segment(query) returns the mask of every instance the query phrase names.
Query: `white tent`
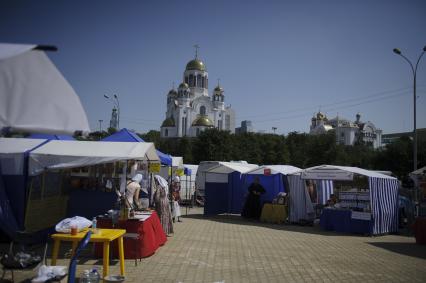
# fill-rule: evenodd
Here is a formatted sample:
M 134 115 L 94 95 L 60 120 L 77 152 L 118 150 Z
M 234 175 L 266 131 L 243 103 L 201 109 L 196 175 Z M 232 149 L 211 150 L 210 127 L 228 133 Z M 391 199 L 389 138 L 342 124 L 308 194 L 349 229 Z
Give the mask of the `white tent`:
M 9 175 L 19 175 L 24 174 L 23 170 L 24 166 L 24 153 L 28 151 L 45 142 L 47 140 L 39 139 L 10 138 L 0 138 L 0 162 L 2 174 Z
M 302 170 L 300 168 L 289 165 L 263 165 L 256 168 L 245 173 L 248 174 L 255 174 L 264 175 L 265 173 L 265 169 L 270 170 L 270 174 L 272 175 L 277 174 L 282 174 L 284 175 L 293 174 Z
M 204 215 L 210 215 L 224 213 L 241 213 L 245 192 L 242 191 L 241 174 L 242 174 L 258 167 L 258 165 L 238 162 L 218 162 L 218 164 L 205 171 L 205 181 L 204 185 L 205 191 L 205 200 Z M 198 174 L 197 179 L 199 178 L 200 174 Z
M 258 165 L 253 164 L 249 164 L 230 162 L 219 162 L 217 165 L 211 168 L 206 171 L 206 182 L 218 182 L 220 177 L 218 176 L 221 175 L 226 175 L 233 172 L 245 173 L 258 167 Z M 225 178 L 227 183 L 227 176 L 221 178 Z
M 39 132 L 53 134 L 72 134 L 76 131 L 90 132 L 87 117 L 79 98 L 70 85 L 43 51 L 34 49 L 38 46 L 32 45 L 8 44 L 0 44 L 0 130 L 5 129 L 12 131 Z
M 184 158 L 180 157 L 172 156 L 172 167 L 176 167 L 177 168 L 182 169 L 184 168 L 183 159 Z
M 153 143 L 116 142 L 77 141 L 71 141 L 51 140 L 51 141 L 36 149 L 30 153 L 29 170 L 29 175 L 35 175 L 47 169 L 56 169 L 80 167 L 104 163 L 108 163 L 121 160 L 146 160 L 159 162 L 159 158 L 157 154 Z
M 321 180 L 342 180 L 346 181 L 353 180 L 354 174 L 356 174 L 368 177 L 369 197 L 371 208 L 371 219 L 372 223 L 371 232 L 374 235 L 395 232 L 398 230 L 398 180 L 394 177 L 389 176 L 384 174 L 355 167 L 351 167 L 330 165 L 321 165 L 302 170 L 300 173 L 296 173 L 289 177 L 291 201 L 290 220 L 296 222 L 312 213 L 312 204 L 310 201 L 309 196 L 305 187 L 304 179 Z
M 410 173 L 410 176 L 423 175 L 426 173 L 426 166 L 423 167 L 418 169 Z

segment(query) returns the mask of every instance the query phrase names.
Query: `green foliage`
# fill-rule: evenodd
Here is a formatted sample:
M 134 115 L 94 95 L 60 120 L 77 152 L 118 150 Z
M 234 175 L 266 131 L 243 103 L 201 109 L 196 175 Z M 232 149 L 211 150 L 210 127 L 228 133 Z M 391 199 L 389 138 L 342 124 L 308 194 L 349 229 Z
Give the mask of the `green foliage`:
M 182 156 L 186 164 L 197 164 L 202 161 L 219 161 L 242 160 L 255 164 L 288 164 L 302 168 L 326 164 L 353 166 L 367 169 L 391 171 L 401 179 L 413 170 L 412 155 L 412 142 L 407 136 L 383 148 L 376 150 L 370 145 L 359 142 L 352 146 L 348 146 L 336 144 L 335 132 L 331 132 L 323 135 L 309 135 L 305 133 L 292 132 L 286 136 L 271 134 L 247 133 L 236 135 L 226 131 L 220 131 L 216 129 L 209 129 L 201 132 L 199 136 L 194 138 L 185 137 L 181 138 L 161 138 L 158 130 L 138 135 L 147 142 L 154 142 L 156 148 L 165 153 L 175 156 Z M 426 162 L 426 140 L 420 140 L 418 146 L 418 167 L 424 166 Z M 96 132 L 89 136 L 89 140 L 98 140 L 106 136 L 107 132 Z

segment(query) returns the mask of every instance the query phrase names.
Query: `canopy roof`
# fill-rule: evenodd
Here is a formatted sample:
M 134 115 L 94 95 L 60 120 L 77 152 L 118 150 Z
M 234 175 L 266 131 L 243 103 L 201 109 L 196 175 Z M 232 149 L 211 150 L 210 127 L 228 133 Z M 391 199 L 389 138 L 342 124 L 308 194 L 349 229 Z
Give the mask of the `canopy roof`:
M 282 174 L 285 175 L 292 174 L 298 172 L 302 171 L 301 170 L 300 168 L 289 165 L 264 165 L 244 173 L 247 174 L 259 174 L 263 175 L 265 169 L 270 169 L 272 175 L 278 174 Z
M 68 135 L 50 134 L 34 133 L 29 136 L 29 138 L 35 139 L 39 139 L 56 140 L 75 140 L 72 136 Z
M 422 175 L 426 173 L 426 166 L 423 167 L 418 169 L 410 173 L 410 175 Z
M 30 150 L 41 144 L 45 142 L 47 140 L 37 139 L 36 139 L 14 138 L 0 138 L 0 154 L 20 154 Z
M 183 157 L 178 157 L 172 156 L 172 167 L 183 168 L 184 168 L 183 159 Z
M 336 180 L 353 180 L 353 174 L 357 174 L 370 177 L 389 179 L 396 179 L 396 178 L 377 172 L 364 169 L 356 167 L 338 166 L 332 165 L 322 165 L 318 166 L 307 168 L 301 171 L 301 179 L 313 179 Z
M 224 174 L 228 174 L 236 171 L 241 173 L 245 173 L 258 167 L 258 165 L 252 164 L 237 163 L 231 162 L 219 162 L 219 164 L 213 167 L 206 171 L 206 172 L 211 173 Z
M 55 134 L 72 134 L 77 131 L 90 132 L 88 120 L 79 98 L 70 85 L 43 51 L 34 49 L 36 45 L 0 44 L 0 130 L 50 133 Z
M 135 133 L 125 128 L 124 128 L 119 131 L 101 140 L 101 141 L 116 142 L 146 142 L 141 138 Z M 169 155 L 162 152 L 158 150 L 156 150 L 162 164 L 170 166 L 172 166 L 172 156 Z
M 153 143 L 116 142 L 79 141 L 69 141 L 51 140 L 51 141 L 36 149 L 30 153 L 29 170 L 30 175 L 34 175 L 39 173 L 46 169 L 54 169 L 69 168 L 93 165 L 103 163 L 108 163 L 123 160 L 139 160 L 160 161 Z

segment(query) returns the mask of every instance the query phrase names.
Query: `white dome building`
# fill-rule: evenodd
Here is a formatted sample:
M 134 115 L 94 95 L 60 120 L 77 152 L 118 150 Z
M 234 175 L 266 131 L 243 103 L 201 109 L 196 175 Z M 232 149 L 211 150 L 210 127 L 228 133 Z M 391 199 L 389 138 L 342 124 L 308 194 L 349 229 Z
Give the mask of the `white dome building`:
M 235 114 L 232 108 L 225 106 L 225 98 L 223 88 L 218 84 L 214 90 L 212 97 L 209 96 L 208 89 L 208 75 L 204 63 L 198 59 L 196 54 L 196 58 L 187 63 L 183 77 L 183 81 L 179 86 L 177 90 L 174 89 L 170 90 L 167 96 L 167 108 L 166 117 L 161 126 L 161 137 L 169 138 L 186 136 L 193 137 L 198 136 L 200 132 L 208 128 L 216 128 L 220 130 L 225 130 L 235 133 Z
M 329 120 L 324 113 L 318 112 L 311 120 L 310 133 L 315 135 L 319 134 L 323 134 L 331 130 L 335 130 L 336 134 L 336 142 L 340 144 L 349 145 L 353 145 L 358 142 L 362 142 L 371 145 L 375 148 L 378 148 L 382 146 L 382 130 L 376 128 L 372 121 L 364 122 L 360 121 L 361 115 L 356 113 L 356 120 L 353 122 L 347 119 L 342 118 L 338 116 Z

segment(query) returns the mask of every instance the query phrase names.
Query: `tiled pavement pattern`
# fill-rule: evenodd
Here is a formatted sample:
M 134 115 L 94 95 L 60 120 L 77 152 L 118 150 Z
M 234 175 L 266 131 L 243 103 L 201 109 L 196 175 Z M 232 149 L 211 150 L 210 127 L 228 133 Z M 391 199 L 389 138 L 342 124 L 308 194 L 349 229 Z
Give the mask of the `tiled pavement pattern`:
M 183 218 L 184 223 L 175 223 L 175 235 L 168 238 L 166 245 L 160 248 L 153 256 L 144 259 L 135 266 L 133 260 L 126 260 L 126 282 L 303 282 L 426 282 L 426 246 L 416 245 L 413 237 L 391 235 L 376 237 L 349 235 L 321 231 L 318 227 L 305 227 L 290 225 L 280 225 L 246 221 L 236 216 L 220 216 L 205 218 L 200 214 L 201 209 L 191 209 L 191 214 Z M 77 275 L 96 264 L 100 269 L 103 262 L 90 259 L 90 252 L 79 264 Z M 31 277 L 34 273 L 22 272 L 15 276 L 20 280 Z M 110 273 L 119 274 L 118 262 L 114 262 Z M 57 264 L 68 265 L 68 259 L 60 259 Z

